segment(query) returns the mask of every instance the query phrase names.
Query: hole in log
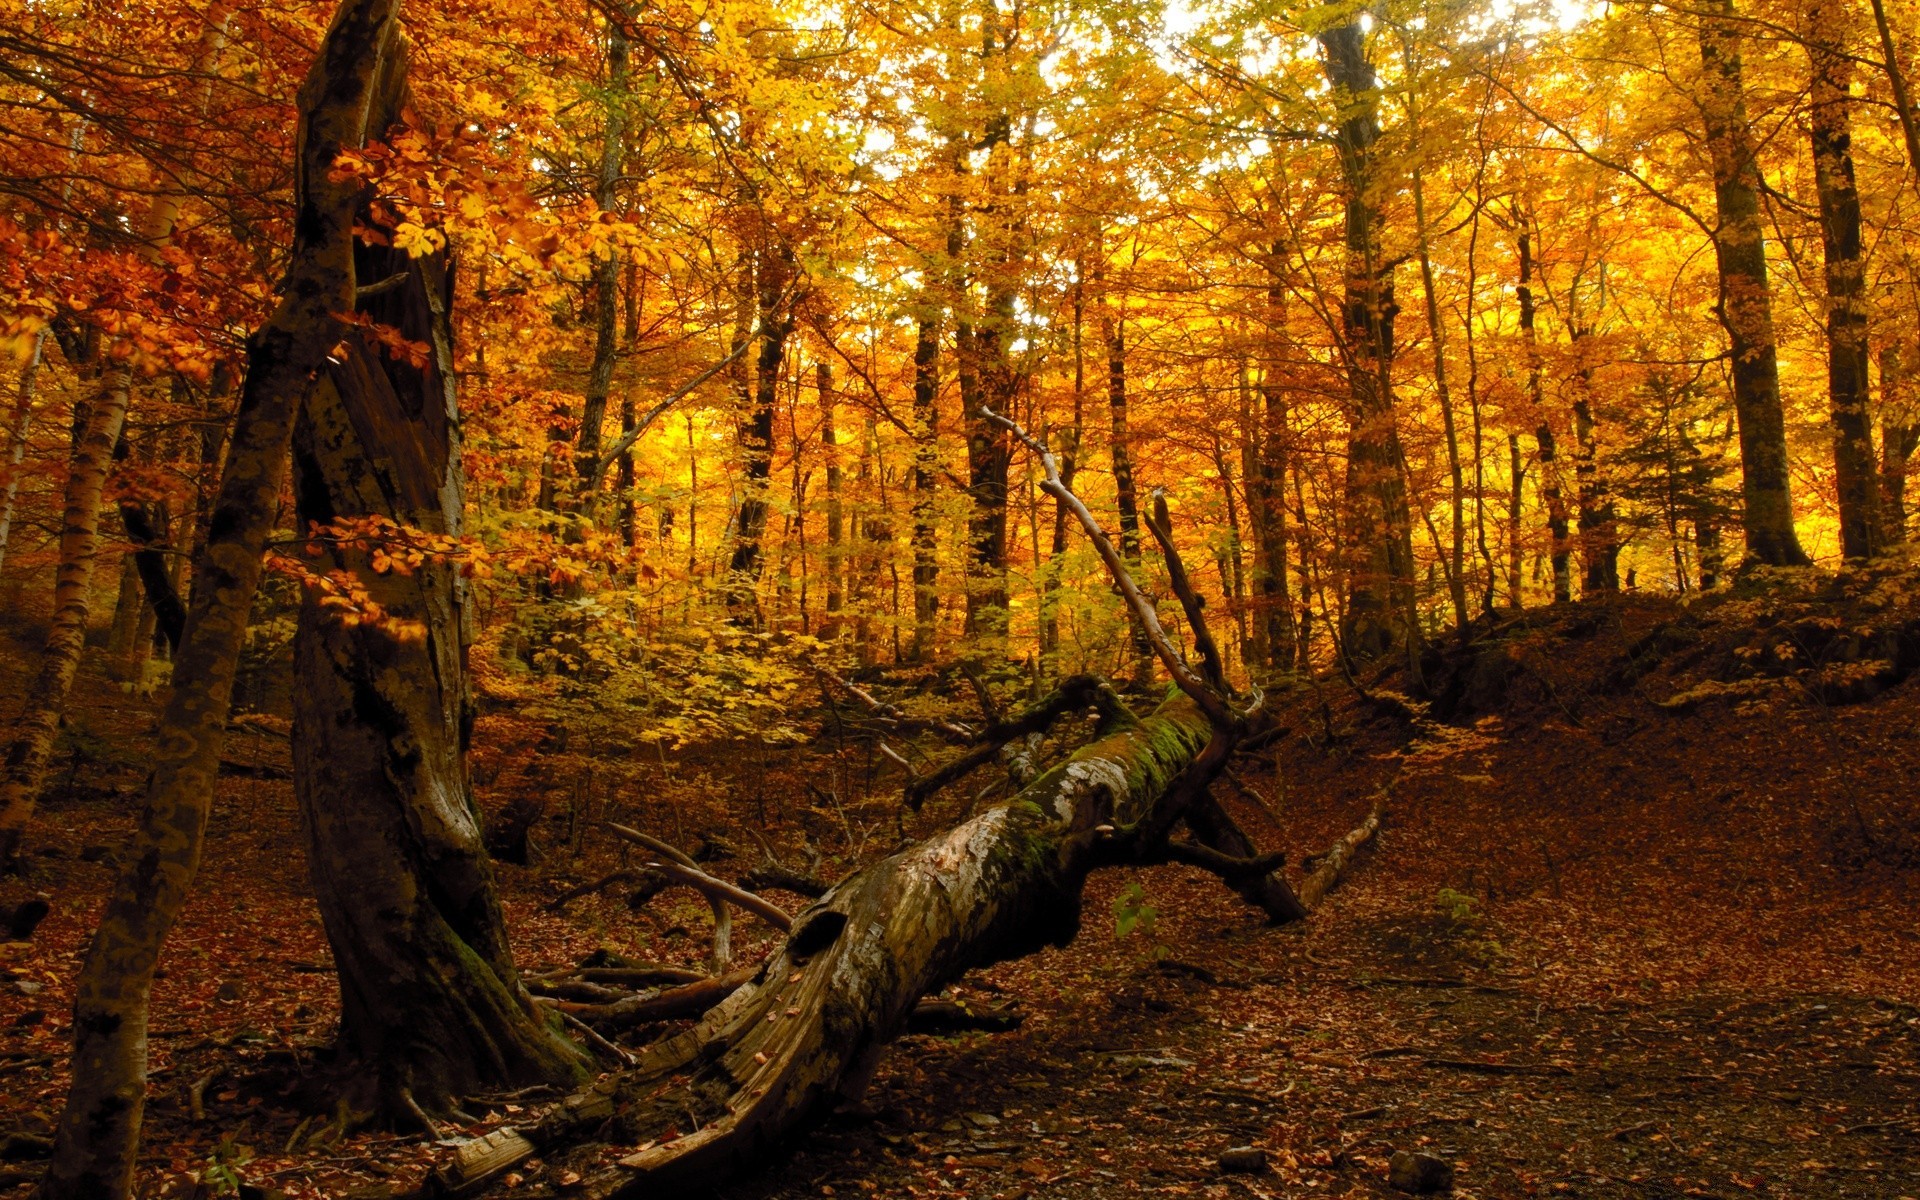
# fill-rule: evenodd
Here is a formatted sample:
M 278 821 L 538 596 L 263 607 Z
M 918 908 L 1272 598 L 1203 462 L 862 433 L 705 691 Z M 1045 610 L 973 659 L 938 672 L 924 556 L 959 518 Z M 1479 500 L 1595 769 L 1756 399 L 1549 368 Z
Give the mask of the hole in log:
M 829 946 L 837 939 L 847 924 L 847 916 L 843 913 L 831 910 L 823 910 L 803 919 L 790 936 L 787 946 L 788 956 L 798 963 Z

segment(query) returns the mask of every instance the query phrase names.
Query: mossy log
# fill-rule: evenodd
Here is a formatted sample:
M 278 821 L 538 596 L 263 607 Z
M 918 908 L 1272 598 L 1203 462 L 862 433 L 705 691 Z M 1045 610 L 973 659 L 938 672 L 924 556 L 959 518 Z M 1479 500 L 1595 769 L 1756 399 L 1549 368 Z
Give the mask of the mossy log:
M 788 939 L 753 978 L 694 1027 L 648 1049 L 639 1064 L 568 1098 L 526 1134 L 528 1145 L 586 1178 L 571 1194 L 605 1199 L 691 1195 L 758 1161 L 787 1133 L 863 1091 L 885 1045 L 903 1032 L 918 1000 L 971 970 L 1071 941 L 1079 927 L 1083 881 L 1096 866 L 1161 858 L 1153 852 L 1231 750 L 1190 698 L 1175 694 L 1144 720 L 1110 713 L 1093 741 L 1002 805 L 852 875 L 798 915 Z M 441 1193 L 471 1194 L 482 1181 L 462 1174 L 455 1163 L 436 1176 Z M 609 1146 L 623 1152 L 615 1164 L 607 1163 Z

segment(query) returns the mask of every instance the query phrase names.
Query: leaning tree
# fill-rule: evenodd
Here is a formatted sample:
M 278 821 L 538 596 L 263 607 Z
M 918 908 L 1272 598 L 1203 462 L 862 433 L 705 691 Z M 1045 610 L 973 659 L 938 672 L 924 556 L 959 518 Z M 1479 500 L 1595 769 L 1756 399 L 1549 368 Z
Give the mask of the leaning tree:
M 1107 866 L 1181 861 L 1210 870 L 1278 922 L 1304 915 L 1378 824 L 1378 813 L 1340 842 L 1296 893 L 1279 873 L 1281 855 L 1260 856 L 1208 790 L 1236 750 L 1277 730 L 1260 696 L 1235 696 L 1172 541 L 1163 502 L 1150 522 L 1195 638 L 1198 667 L 1181 655 L 1095 518 L 1063 482 L 1053 456 L 1016 424 L 990 413 L 988 417 L 1034 453 L 1045 468 L 1044 488 L 1070 510 L 1087 532 L 1175 685 L 1151 714 L 1137 719 L 1102 681 L 1081 677 L 1023 713 L 976 731 L 952 730 L 976 744 L 923 788 L 987 760 L 994 749 L 1088 708 L 1099 715 L 1094 738 L 1006 801 L 949 830 L 851 874 L 788 922 L 786 938 L 757 970 L 700 993 L 712 1007 L 695 1026 L 646 1048 L 636 1062 L 569 1097 L 526 1131 L 505 1130 L 468 1144 L 434 1175 L 433 1187 L 468 1196 L 536 1153 L 582 1177 L 566 1194 L 601 1198 L 685 1195 L 752 1164 L 788 1133 L 864 1090 L 886 1045 L 905 1030 L 919 1000 L 972 970 L 1069 942 L 1079 929 L 1082 889 L 1090 871 Z M 676 876 L 724 899 L 734 891 L 679 864 Z M 670 992 L 643 1003 L 664 1016 L 675 994 Z M 609 1146 L 626 1152 L 607 1166 Z

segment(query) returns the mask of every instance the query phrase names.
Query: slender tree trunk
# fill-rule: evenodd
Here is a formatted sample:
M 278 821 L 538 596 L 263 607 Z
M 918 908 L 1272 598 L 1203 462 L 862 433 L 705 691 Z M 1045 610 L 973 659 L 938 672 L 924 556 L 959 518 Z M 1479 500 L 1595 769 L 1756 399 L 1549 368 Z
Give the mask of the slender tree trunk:
M 1417 675 L 1420 633 L 1416 618 L 1411 523 L 1390 375 L 1394 352 L 1393 325 L 1398 310 L 1394 300 L 1393 267 L 1383 254 L 1377 190 L 1378 84 L 1365 50 L 1365 36 L 1356 19 L 1319 33 L 1325 71 L 1341 109 L 1336 138 L 1344 181 L 1346 272 L 1342 332 L 1352 408 L 1345 498 L 1349 515 L 1348 594 L 1342 641 L 1347 656 L 1358 664 L 1402 652 Z
M 1447 581 L 1455 613 L 1456 631 L 1464 634 L 1469 622 L 1465 573 L 1464 473 L 1445 359 L 1445 328 L 1441 322 L 1430 247 L 1421 171 L 1414 170 L 1412 178 L 1418 246 L 1424 301 L 1431 339 L 1436 399 L 1441 410 L 1450 477 L 1451 542 L 1448 561 Z
M 34 336 L 28 355 L 17 379 L 15 404 L 9 425 L 5 483 L 0 490 L 0 565 L 8 550 L 19 485 L 29 437 L 46 334 L 44 328 Z
M 130 1194 L 146 1091 L 148 1001 L 156 960 L 195 875 L 225 734 L 235 669 L 261 571 L 262 554 L 280 498 L 294 414 L 342 333 L 336 314 L 352 310 L 355 287 L 352 227 L 363 189 L 328 178 L 339 153 L 383 132 L 400 111 L 405 69 L 393 0 L 349 0 L 335 16 L 301 92 L 296 237 L 279 305 L 249 343 L 247 375 L 204 552 L 196 565 L 192 605 L 173 673 L 173 687 L 160 719 L 140 821 L 76 983 L 73 1076 L 42 1194 L 44 1200 L 121 1200 Z
M 1713 236 L 1721 290 L 1717 314 L 1729 338 L 1734 404 L 1739 427 L 1743 491 L 1743 522 L 1749 555 L 1768 565 L 1805 565 L 1809 560 L 1800 546 L 1794 526 L 1789 467 L 1777 365 L 1777 352 L 1759 192 L 1761 183 L 1752 131 L 1745 107 L 1743 73 L 1733 0 L 1712 0 L 1698 30 L 1706 91 L 1702 104 L 1713 165 L 1718 222 Z
M 935 488 L 938 453 L 937 365 L 939 344 L 938 324 L 930 312 L 919 319 L 914 355 L 913 410 L 912 521 L 912 576 L 914 600 L 914 623 L 909 659 L 923 664 L 933 657 L 939 605 Z
M 1115 481 L 1120 553 L 1137 575 L 1141 552 L 1139 508 L 1133 474 L 1129 424 L 1129 400 L 1127 388 L 1124 325 L 1103 312 L 1101 317 L 1102 339 L 1106 350 L 1110 425 L 1110 453 Z M 1132 623 L 1134 655 L 1133 674 L 1136 682 L 1144 686 L 1152 677 L 1154 650 L 1145 630 L 1136 621 Z
M 72 459 L 64 491 L 64 512 L 51 627 L 34 674 L 28 684 L 22 710 L 0 762 L 0 867 L 14 862 L 37 801 L 69 692 L 81 659 L 91 608 L 91 586 L 96 558 L 103 489 L 126 412 L 132 382 L 130 370 L 116 366 L 108 369 L 103 386 L 91 401 L 84 435 Z
M 619 285 L 620 257 L 611 250 L 594 265 L 595 305 L 595 348 L 583 401 L 581 422 L 577 437 L 576 468 L 583 486 L 593 486 L 598 474 L 604 424 L 618 350 Z M 607 106 L 594 199 L 601 213 L 611 212 L 615 206 L 625 147 L 625 93 L 627 82 L 629 46 L 626 37 L 610 22 L 607 28 Z
M 1252 554 L 1249 601 L 1252 612 L 1248 627 L 1244 654 L 1250 673 L 1265 670 L 1284 652 L 1277 652 L 1270 639 L 1266 611 L 1267 596 L 1265 582 L 1269 569 L 1267 524 L 1271 516 L 1271 505 L 1263 502 L 1262 490 L 1264 483 L 1261 459 L 1264 426 L 1262 412 L 1250 379 L 1250 365 L 1243 355 L 1239 364 L 1240 437 L 1239 442 L 1241 473 L 1247 496 L 1247 516 Z
M 1902 393 L 1901 355 L 1897 347 L 1889 345 L 1882 349 L 1880 355 L 1881 387 L 1881 433 L 1882 455 L 1880 477 L 1884 495 L 1885 528 L 1891 542 L 1903 545 L 1908 539 L 1908 514 L 1906 500 L 1906 481 L 1910 460 L 1920 445 L 1920 415 L 1914 412 L 1911 400 Z
M 1618 564 L 1620 545 L 1616 506 L 1600 467 L 1597 427 L 1592 404 L 1592 369 L 1585 358 L 1590 331 L 1576 325 L 1572 335 L 1574 353 L 1579 363 L 1571 379 L 1574 397 L 1571 405 L 1576 443 L 1575 471 L 1579 537 L 1584 567 L 1583 597 L 1620 591 Z
M 295 639 L 294 766 L 310 872 L 338 972 L 342 1007 L 338 1049 L 358 1075 L 355 1104 L 400 1116 L 417 1104 L 432 1112 L 467 1094 L 577 1079 L 586 1065 L 518 981 L 465 762 L 474 711 L 464 672 L 471 621 L 460 565 L 433 543 L 461 534 L 463 489 L 451 335 L 452 278 L 443 254 L 410 259 L 403 251 L 365 244 L 355 252 L 359 273 L 374 279 L 405 271 L 405 285 L 362 300 L 359 311 L 431 348 L 424 370 L 391 358 L 358 329 L 308 399 L 294 436 L 295 490 L 301 527 L 392 521 L 402 541 L 426 539 L 429 560 L 407 572 L 380 568 L 374 547 L 325 542 L 319 568 L 351 574 L 379 608 L 356 614 L 321 587 L 308 586 Z
M 1910 170 L 1920 174 L 1920 118 L 1909 89 L 1905 72 L 1900 62 L 1894 37 L 1883 0 L 1870 0 L 1876 26 L 1885 57 L 1884 68 L 1888 76 L 1895 103 L 1896 113 L 1902 130 Z
M 1541 475 L 1540 487 L 1548 518 L 1554 602 L 1563 604 L 1571 600 L 1570 535 L 1569 514 L 1553 428 L 1546 410 L 1543 386 L 1543 369 L 1536 326 L 1537 305 L 1532 286 L 1534 280 L 1530 218 L 1523 212 L 1516 213 L 1519 278 L 1516 289 L 1519 319 L 1528 359 L 1528 393 L 1537 419 L 1536 438 Z
M 1257 399 L 1260 407 L 1251 434 L 1254 451 L 1247 476 L 1249 514 L 1258 547 L 1254 585 L 1258 596 L 1260 638 L 1266 649 L 1265 666 L 1282 671 L 1301 664 L 1293 606 L 1287 583 L 1290 537 L 1285 491 L 1292 440 L 1288 399 L 1282 379 L 1286 338 L 1285 295 L 1280 271 L 1283 249 L 1278 243 L 1271 248 L 1265 309 L 1265 334 Z
M 744 461 L 742 496 L 734 521 L 734 547 L 729 564 L 729 602 L 737 617 L 746 618 L 756 609 L 756 587 L 764 567 L 763 543 L 769 511 L 768 490 L 771 474 L 777 396 L 786 343 L 793 325 L 787 289 L 793 274 L 792 251 L 780 246 L 760 254 L 757 269 L 758 348 L 752 406 L 738 434 Z
M 1508 607 L 1517 612 L 1524 606 L 1523 581 L 1523 507 L 1526 466 L 1518 433 L 1508 433 L 1509 467 L 1507 562 L 1506 567 Z
M 1868 558 L 1881 552 L 1886 544 L 1869 409 L 1869 365 L 1868 322 L 1860 208 L 1851 149 L 1851 60 L 1844 51 L 1847 20 L 1838 0 L 1810 0 L 1807 17 L 1811 77 L 1810 138 L 1820 212 L 1827 307 L 1828 378 L 1842 553 L 1847 558 Z
M 1081 263 L 1076 260 L 1072 293 L 1073 395 L 1073 415 L 1070 427 L 1057 432 L 1055 449 L 1063 485 L 1071 491 L 1077 472 L 1078 456 L 1083 434 L 1085 378 L 1084 345 L 1084 287 Z M 1058 594 L 1071 525 L 1071 514 L 1065 502 L 1056 499 L 1049 555 L 1042 576 L 1043 590 L 1040 619 L 1041 652 L 1050 666 L 1058 661 L 1061 649 L 1058 621 Z
M 843 469 L 840 462 L 835 416 L 836 403 L 833 388 L 831 366 L 823 359 L 816 364 L 816 384 L 821 414 L 822 453 L 825 459 L 826 498 L 826 536 L 825 569 L 827 581 L 825 637 L 831 638 L 838 632 L 841 614 L 844 607 L 845 543 L 843 496 Z

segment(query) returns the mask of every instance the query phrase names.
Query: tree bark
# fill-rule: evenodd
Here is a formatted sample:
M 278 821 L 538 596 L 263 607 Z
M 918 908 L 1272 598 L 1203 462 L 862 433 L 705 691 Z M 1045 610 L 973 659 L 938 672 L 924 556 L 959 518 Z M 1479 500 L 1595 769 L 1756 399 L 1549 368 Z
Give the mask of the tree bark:
M 64 491 L 64 510 L 51 626 L 34 674 L 27 687 L 22 710 L 0 762 L 0 869 L 14 863 L 36 804 L 71 686 L 78 670 L 92 608 L 91 588 L 98 547 L 99 522 L 103 491 L 127 409 L 132 382 L 130 369 L 116 366 L 108 369 L 102 386 L 91 398 L 83 435 L 71 459 Z
M 1705 89 L 1702 106 L 1713 167 L 1718 220 L 1713 239 L 1721 289 L 1716 313 L 1729 338 L 1733 395 L 1740 439 L 1743 493 L 1743 522 L 1749 555 L 1770 566 L 1808 564 L 1794 526 L 1789 467 L 1777 365 L 1777 352 L 1759 192 L 1761 183 L 1752 130 L 1745 107 L 1742 61 L 1738 49 L 1733 0 L 1712 0 L 1698 30 Z
M 22 468 L 28 443 L 37 391 L 37 384 L 46 336 L 44 328 L 34 336 L 27 358 L 21 369 L 16 384 L 15 403 L 10 422 L 4 487 L 0 491 L 0 566 L 10 545 L 10 537 Z
M 843 499 L 843 470 L 839 458 L 831 366 L 823 359 L 816 364 L 815 377 L 821 416 L 821 437 L 827 489 L 825 571 L 827 579 L 826 614 L 823 637 L 832 638 L 837 632 L 844 603 L 845 537 Z
M 938 611 L 937 519 L 934 494 L 937 460 L 938 421 L 937 394 L 938 323 L 930 310 L 918 322 L 913 364 L 913 435 L 915 440 L 912 470 L 912 577 L 914 601 L 914 625 L 909 657 L 915 663 L 928 662 L 933 655 Z
M 1104 301 L 1101 325 L 1107 356 L 1111 443 L 1110 453 L 1115 483 L 1120 552 L 1131 569 L 1138 572 L 1140 560 L 1140 516 L 1131 455 L 1124 327 L 1104 312 Z M 1154 650 L 1144 631 L 1134 623 L 1135 680 L 1143 685 L 1151 679 Z
M 360 549 L 344 539 L 321 542 L 323 569 L 351 577 L 371 601 L 357 613 L 315 585 L 307 588 L 295 639 L 294 767 L 311 876 L 339 975 L 342 1005 L 339 1050 L 357 1076 L 358 1106 L 398 1114 L 441 1110 L 466 1093 L 576 1080 L 586 1062 L 538 1009 L 515 972 L 465 759 L 473 714 L 465 664 L 471 619 L 459 564 L 432 550 L 412 568 L 380 565 L 376 553 L 402 554 L 409 542 L 459 536 L 463 489 L 451 338 L 451 271 L 442 253 L 410 260 L 401 250 L 362 245 L 355 256 L 362 277 L 408 276 L 403 286 L 362 300 L 359 311 L 428 349 L 423 365 L 392 359 L 361 329 L 350 330 L 333 365 L 307 402 L 294 437 L 295 491 L 301 528 L 392 522 L 397 550 L 377 536 Z
M 1065 487 L 1072 488 L 1077 468 L 1084 423 L 1085 362 L 1084 347 L 1084 287 L 1083 264 L 1077 259 L 1072 293 L 1073 413 L 1070 427 L 1056 432 L 1061 476 Z M 1061 649 L 1057 600 L 1068 542 L 1070 512 L 1063 502 L 1056 500 L 1048 558 L 1041 575 L 1042 593 L 1039 621 L 1040 647 L 1043 659 L 1051 666 L 1059 662 Z
M 1519 322 L 1527 352 L 1528 392 L 1535 412 L 1537 456 L 1541 472 L 1540 488 L 1548 519 L 1554 602 L 1563 603 L 1571 601 L 1570 535 L 1569 518 L 1554 432 L 1544 403 L 1543 368 L 1536 327 L 1537 304 L 1532 285 L 1534 281 L 1533 243 L 1529 216 L 1522 210 L 1515 215 L 1519 278 L 1516 288 Z
M 295 240 L 280 303 L 249 344 L 247 376 L 204 550 L 196 566 L 192 604 L 152 753 L 154 763 L 141 819 L 76 984 L 73 1077 L 42 1196 L 47 1200 L 118 1200 L 130 1194 L 145 1097 L 148 1001 L 157 954 L 193 883 L 224 739 L 234 675 L 272 521 L 277 510 L 295 412 L 341 334 L 336 314 L 351 310 L 355 287 L 352 224 L 362 198 L 360 187 L 328 178 L 339 153 L 383 131 L 399 111 L 405 75 L 394 0 L 349 0 L 334 17 L 299 96 L 301 127 L 297 167 Z
M 1365 49 L 1365 35 L 1355 19 L 1319 34 L 1325 71 L 1341 107 L 1336 139 L 1344 181 L 1346 270 L 1342 325 L 1351 405 L 1346 497 L 1349 518 L 1348 599 L 1342 640 L 1346 656 L 1356 664 L 1381 659 L 1397 651 L 1408 654 L 1410 667 L 1417 675 L 1419 632 L 1416 620 L 1411 525 L 1391 381 L 1396 313 L 1392 264 L 1386 260 L 1381 243 L 1382 215 L 1378 207 L 1378 84 Z
M 1291 441 L 1288 404 L 1280 376 L 1285 331 L 1284 292 L 1278 275 L 1281 247 L 1276 244 L 1270 264 L 1258 412 L 1248 433 L 1253 451 L 1247 466 L 1248 509 L 1256 540 L 1255 583 L 1258 610 L 1256 644 L 1265 648 L 1265 665 L 1279 671 L 1304 664 L 1303 652 L 1298 651 L 1293 609 L 1287 581 L 1289 546 L 1285 484 Z
M 1910 459 L 1920 447 L 1920 416 L 1913 411 L 1912 402 L 1902 391 L 1901 353 L 1896 346 L 1882 347 L 1880 355 L 1881 387 L 1881 435 L 1882 457 L 1880 475 L 1884 501 L 1885 527 L 1891 543 L 1904 544 L 1908 537 L 1907 525 L 1906 482 Z
M 757 610 L 757 585 L 763 570 L 763 544 L 769 511 L 767 496 L 772 467 L 774 426 L 777 392 L 788 337 L 794 324 L 788 291 L 794 266 L 791 250 L 780 246 L 761 251 L 756 264 L 757 355 L 752 405 L 738 433 L 744 461 L 743 491 L 734 524 L 734 547 L 729 563 L 728 600 L 737 617 L 745 617 Z
M 592 487 L 600 474 L 601 444 L 618 347 L 620 255 L 609 248 L 606 257 L 595 262 L 595 343 L 577 439 L 576 467 L 582 486 Z M 627 38 L 611 22 L 607 28 L 607 92 L 606 115 L 594 197 L 602 214 L 613 211 L 625 148 L 625 95 L 629 49 Z
M 1860 208 L 1851 149 L 1851 60 L 1844 51 L 1847 19 L 1837 0 L 1812 0 L 1807 11 L 1808 51 L 1811 61 L 1810 138 L 1820 213 L 1827 306 L 1828 379 L 1842 554 L 1848 558 L 1869 558 L 1883 551 L 1886 542 L 1870 415 L 1868 322 Z

